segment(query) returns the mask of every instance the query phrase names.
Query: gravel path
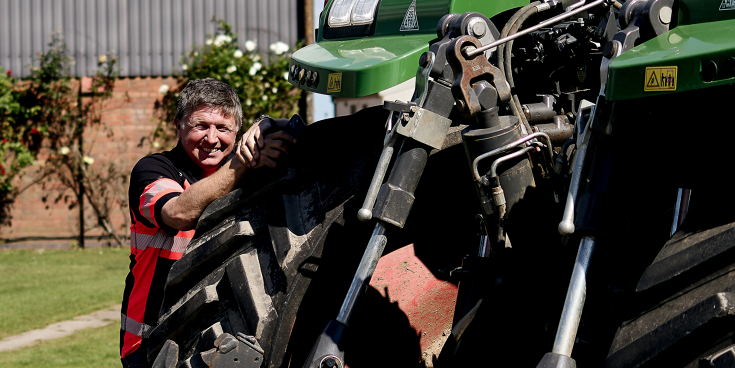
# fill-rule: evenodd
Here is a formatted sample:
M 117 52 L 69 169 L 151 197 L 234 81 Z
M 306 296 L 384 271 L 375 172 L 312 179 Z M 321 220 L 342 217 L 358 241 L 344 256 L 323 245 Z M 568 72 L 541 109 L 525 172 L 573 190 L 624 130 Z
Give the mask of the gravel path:
M 48 340 L 66 336 L 80 329 L 103 326 L 112 323 L 120 323 L 121 305 L 116 305 L 87 315 L 76 317 L 72 320 L 55 323 L 44 328 L 26 332 L 0 340 L 0 352 L 7 351 L 34 344 L 40 340 Z

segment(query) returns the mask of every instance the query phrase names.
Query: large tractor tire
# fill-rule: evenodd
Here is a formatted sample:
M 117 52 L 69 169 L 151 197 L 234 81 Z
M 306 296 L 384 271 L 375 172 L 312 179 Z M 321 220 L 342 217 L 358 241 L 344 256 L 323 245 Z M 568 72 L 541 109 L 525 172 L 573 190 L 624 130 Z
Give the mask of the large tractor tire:
M 182 258 L 174 264 L 168 276 L 158 326 L 151 332 L 147 359 L 153 363 L 167 339 L 178 344 L 177 367 L 195 367 L 206 366 L 200 354 L 213 348 L 215 339 L 223 333 L 253 335 L 264 351 L 262 367 L 279 367 L 288 365 L 286 350 L 298 309 L 314 273 L 321 266 L 322 252 L 327 243 L 356 248 L 366 243 L 372 229 L 357 222 L 355 214 L 361 204 L 382 147 L 386 111 L 379 108 L 364 110 L 348 119 L 340 118 L 314 124 L 303 131 L 295 150 L 279 169 L 255 174 L 245 179 L 241 187 L 212 203 L 200 218 L 195 235 Z M 335 228 L 345 228 L 349 224 L 350 234 Z
M 733 199 L 722 197 L 722 191 L 693 190 L 692 203 L 687 218 L 680 228 L 664 246 L 638 282 L 633 306 L 634 316 L 622 324 L 615 336 L 606 360 L 606 367 L 735 367 L 735 221 L 731 208 Z
M 215 347 L 215 340 L 224 333 L 253 335 L 264 351 L 262 367 L 301 366 L 317 337 L 329 320 L 336 317 L 375 224 L 358 222 L 357 216 L 382 148 L 387 111 L 377 107 L 363 110 L 352 116 L 321 121 L 306 128 L 282 170 L 251 178 L 240 188 L 212 203 L 200 218 L 196 234 L 182 258 L 174 264 L 168 277 L 158 325 L 150 335 L 148 360 L 152 363 L 160 356 L 164 367 L 206 367 L 201 354 Z M 478 210 L 460 135 L 463 126 L 450 128 L 442 150 L 433 150 L 416 192 L 416 200 L 404 229 L 389 227 L 385 256 L 412 243 L 417 259 L 436 277 L 460 265 L 462 257 L 474 251 L 477 244 L 474 216 Z M 387 287 L 384 291 L 369 287 L 355 310 L 345 344 L 345 358 L 353 368 L 380 366 L 388 358 L 397 365 L 408 367 L 430 365 L 430 358 L 423 361 L 420 342 L 432 337 L 412 324 Z M 374 345 L 377 340 L 392 348 L 384 354 L 375 354 Z M 175 343 L 179 349 L 162 349 L 169 340 Z M 411 280 L 396 280 L 404 284 Z

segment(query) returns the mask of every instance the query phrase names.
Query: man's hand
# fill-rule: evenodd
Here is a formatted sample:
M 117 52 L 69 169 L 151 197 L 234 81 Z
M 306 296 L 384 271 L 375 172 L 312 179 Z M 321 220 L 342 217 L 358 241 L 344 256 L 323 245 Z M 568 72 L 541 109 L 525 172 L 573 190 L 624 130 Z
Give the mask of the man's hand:
M 254 124 L 243 136 L 237 147 L 236 152 L 237 157 L 246 167 L 253 168 L 260 168 L 266 166 L 272 168 L 276 166 L 279 158 L 284 154 L 288 154 L 288 143 L 296 143 L 296 139 L 287 133 L 280 131 L 266 135 L 267 131 L 272 128 L 275 122 L 272 118 L 266 118 Z

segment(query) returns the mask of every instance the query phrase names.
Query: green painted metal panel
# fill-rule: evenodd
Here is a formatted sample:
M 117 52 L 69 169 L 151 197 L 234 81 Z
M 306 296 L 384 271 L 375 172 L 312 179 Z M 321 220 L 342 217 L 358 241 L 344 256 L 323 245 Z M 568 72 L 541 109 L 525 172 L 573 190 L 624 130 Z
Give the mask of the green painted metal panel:
M 735 1 L 731 0 L 679 0 L 678 25 L 688 25 L 707 22 L 712 22 L 731 19 L 735 18 Z M 719 10 L 722 6 L 723 10 Z
M 427 50 L 428 42 L 435 37 L 419 34 L 399 36 L 388 36 L 377 38 L 368 38 L 348 40 L 327 40 L 302 48 L 292 55 L 291 64 L 319 74 L 317 87 L 295 83 L 289 74 L 289 82 L 305 90 L 340 97 L 361 97 L 384 90 L 415 76 L 420 55 Z M 339 91 L 328 92 L 329 75 L 339 75 L 340 86 Z
M 394 35 L 415 33 L 432 34 L 436 39 L 436 27 L 439 21 L 444 15 L 449 13 L 451 0 L 416 0 L 416 14 L 419 26 L 417 31 L 400 31 L 401 24 L 412 2 L 411 0 L 382 0 L 378 12 L 376 30 L 374 36 Z
M 481 1 L 477 0 L 416 0 L 415 11 L 419 26 L 417 31 L 400 31 L 401 24 L 413 0 L 381 0 L 376 17 L 375 33 L 368 36 L 325 39 L 322 33 L 332 1 L 327 5 L 320 18 L 320 31 L 317 37 L 317 43 L 301 49 L 293 54 L 291 64 L 312 72 L 318 72 L 320 82 L 315 86 L 299 83 L 289 76 L 289 81 L 304 90 L 341 97 L 361 97 L 381 91 L 401 83 L 416 75 L 420 55 L 427 50 L 430 42 L 436 39 L 436 27 L 441 17 L 451 12 L 460 13 L 475 11 L 490 17 L 506 10 L 527 4 L 528 0 Z M 329 74 L 335 76 L 340 75 L 340 88 L 339 92 L 329 91 Z
M 613 60 L 609 67 L 606 94 L 607 100 L 620 100 L 651 96 L 667 93 L 687 91 L 735 83 L 735 71 L 724 68 L 726 58 L 735 57 L 735 20 L 721 21 L 679 26 L 669 32 L 635 47 Z M 655 67 L 676 67 L 676 91 L 644 91 L 650 81 L 645 69 Z M 715 62 L 718 67 L 718 71 L 713 81 L 705 82 L 701 74 L 703 64 L 710 60 Z
M 481 13 L 490 18 L 498 14 L 510 9 L 523 7 L 532 1 L 526 0 L 466 0 L 464 1 L 453 1 L 450 7 L 450 13 L 456 13 L 477 12 Z M 499 31 L 503 28 L 503 24 L 495 24 Z

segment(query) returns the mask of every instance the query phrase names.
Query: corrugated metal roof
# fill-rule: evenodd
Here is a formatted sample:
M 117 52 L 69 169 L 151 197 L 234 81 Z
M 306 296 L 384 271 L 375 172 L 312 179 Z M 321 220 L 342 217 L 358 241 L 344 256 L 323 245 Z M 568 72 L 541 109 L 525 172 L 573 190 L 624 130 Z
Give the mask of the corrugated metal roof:
M 294 47 L 298 36 L 297 0 L 0 0 L 0 67 L 13 70 L 14 75 L 23 77 L 29 74 L 28 67 L 38 53 L 48 51 L 48 45 L 54 32 L 62 33 L 70 53 L 76 60 L 72 73 L 77 76 L 92 75 L 96 72 L 97 57 L 111 50 L 120 58 L 121 76 L 164 76 L 172 74 L 173 70 L 180 71 L 180 57 L 195 44 L 201 45 L 205 43 L 207 36 L 216 33 L 216 23 L 211 20 L 214 16 L 224 19 L 233 26 L 233 32 L 238 35 L 238 43 L 243 47 L 245 40 L 256 40 L 261 51 L 265 53 L 272 42 L 282 41 Z

